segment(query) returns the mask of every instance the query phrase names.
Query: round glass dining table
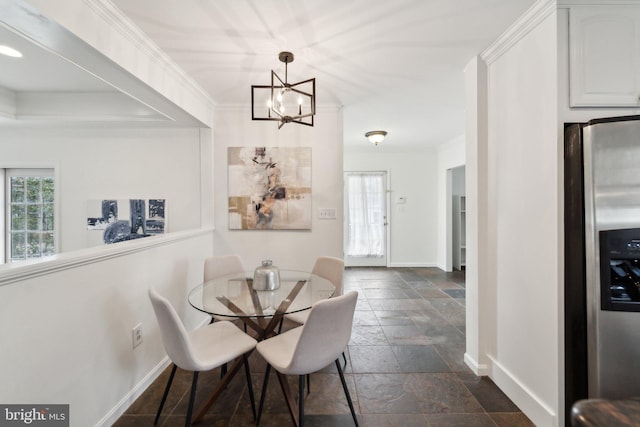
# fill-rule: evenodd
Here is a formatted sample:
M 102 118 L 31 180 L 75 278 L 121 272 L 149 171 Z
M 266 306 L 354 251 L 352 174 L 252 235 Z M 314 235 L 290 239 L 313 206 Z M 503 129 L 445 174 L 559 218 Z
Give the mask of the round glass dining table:
M 308 309 L 317 301 L 332 297 L 335 291 L 335 286 L 327 279 L 308 272 L 292 270 L 279 270 L 280 286 L 276 289 L 267 291 L 253 290 L 253 271 L 233 274 L 219 277 L 200 284 L 189 292 L 188 301 L 194 308 L 207 314 L 230 319 L 240 318 L 246 325 L 256 331 L 262 340 L 272 334 L 275 327 L 285 314 L 291 313 Z
M 308 309 L 317 301 L 333 297 L 336 288 L 331 281 L 308 272 L 291 270 L 279 270 L 280 285 L 277 289 L 266 291 L 253 289 L 253 271 L 222 276 L 200 284 L 190 291 L 188 298 L 190 305 L 202 312 L 231 320 L 239 318 L 248 327 L 258 333 L 257 339 L 262 340 L 275 335 L 274 329 L 281 321 L 284 315 Z M 193 420 L 194 423 L 201 418 L 213 403 L 221 391 L 241 367 L 243 358 L 239 357 L 234 363 L 205 404 L 198 412 Z M 289 385 L 283 374 L 278 373 L 278 378 L 290 412 L 295 425 L 298 425 L 296 413 L 293 409 L 295 404 Z

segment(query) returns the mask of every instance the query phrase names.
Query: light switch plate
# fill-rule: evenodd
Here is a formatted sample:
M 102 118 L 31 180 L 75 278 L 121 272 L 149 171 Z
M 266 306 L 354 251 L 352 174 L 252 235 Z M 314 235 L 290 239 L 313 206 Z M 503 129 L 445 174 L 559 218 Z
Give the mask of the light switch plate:
M 318 218 L 321 219 L 336 219 L 337 217 L 337 209 L 335 208 L 321 208 L 323 209 L 319 209 Z

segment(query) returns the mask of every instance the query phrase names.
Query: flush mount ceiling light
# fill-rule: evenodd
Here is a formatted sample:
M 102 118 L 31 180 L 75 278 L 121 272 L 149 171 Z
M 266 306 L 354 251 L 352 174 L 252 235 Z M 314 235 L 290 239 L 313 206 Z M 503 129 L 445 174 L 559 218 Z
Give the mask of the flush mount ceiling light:
M 271 74 L 271 85 L 252 85 L 252 96 L 251 100 L 252 108 L 252 120 L 260 120 L 279 121 L 278 130 L 286 123 L 296 123 L 309 126 L 314 126 L 315 106 L 316 102 L 315 87 L 315 78 L 310 79 L 295 83 L 288 83 L 288 64 L 294 61 L 294 55 L 290 52 L 280 52 L 279 60 L 285 64 L 285 75 L 284 82 L 272 69 Z
M 380 142 L 382 142 L 387 134 L 387 132 L 382 130 L 379 130 L 375 131 L 370 131 L 366 133 L 365 132 L 365 137 L 367 137 L 369 141 L 373 143 L 377 146 Z
M 5 45 L 0 45 L 0 54 L 3 55 L 16 58 L 20 58 L 24 55 L 21 52 L 15 49 Z

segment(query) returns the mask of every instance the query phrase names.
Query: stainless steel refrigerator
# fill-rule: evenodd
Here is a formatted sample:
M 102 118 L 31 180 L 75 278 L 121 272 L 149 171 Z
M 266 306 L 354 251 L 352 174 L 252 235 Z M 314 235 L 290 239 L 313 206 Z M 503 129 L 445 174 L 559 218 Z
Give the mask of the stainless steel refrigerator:
M 582 127 L 584 166 L 584 204 L 587 343 L 588 393 L 590 398 L 599 397 L 613 399 L 640 396 L 640 116 L 621 117 L 593 120 Z

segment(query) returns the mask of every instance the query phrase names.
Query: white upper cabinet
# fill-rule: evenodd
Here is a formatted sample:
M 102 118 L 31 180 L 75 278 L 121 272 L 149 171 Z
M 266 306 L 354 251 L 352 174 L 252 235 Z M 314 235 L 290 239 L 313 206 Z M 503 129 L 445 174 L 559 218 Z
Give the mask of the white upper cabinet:
M 636 6 L 586 6 L 584 7 L 571 7 L 570 12 L 569 34 L 570 70 L 570 107 L 627 107 L 640 105 L 640 8 Z

